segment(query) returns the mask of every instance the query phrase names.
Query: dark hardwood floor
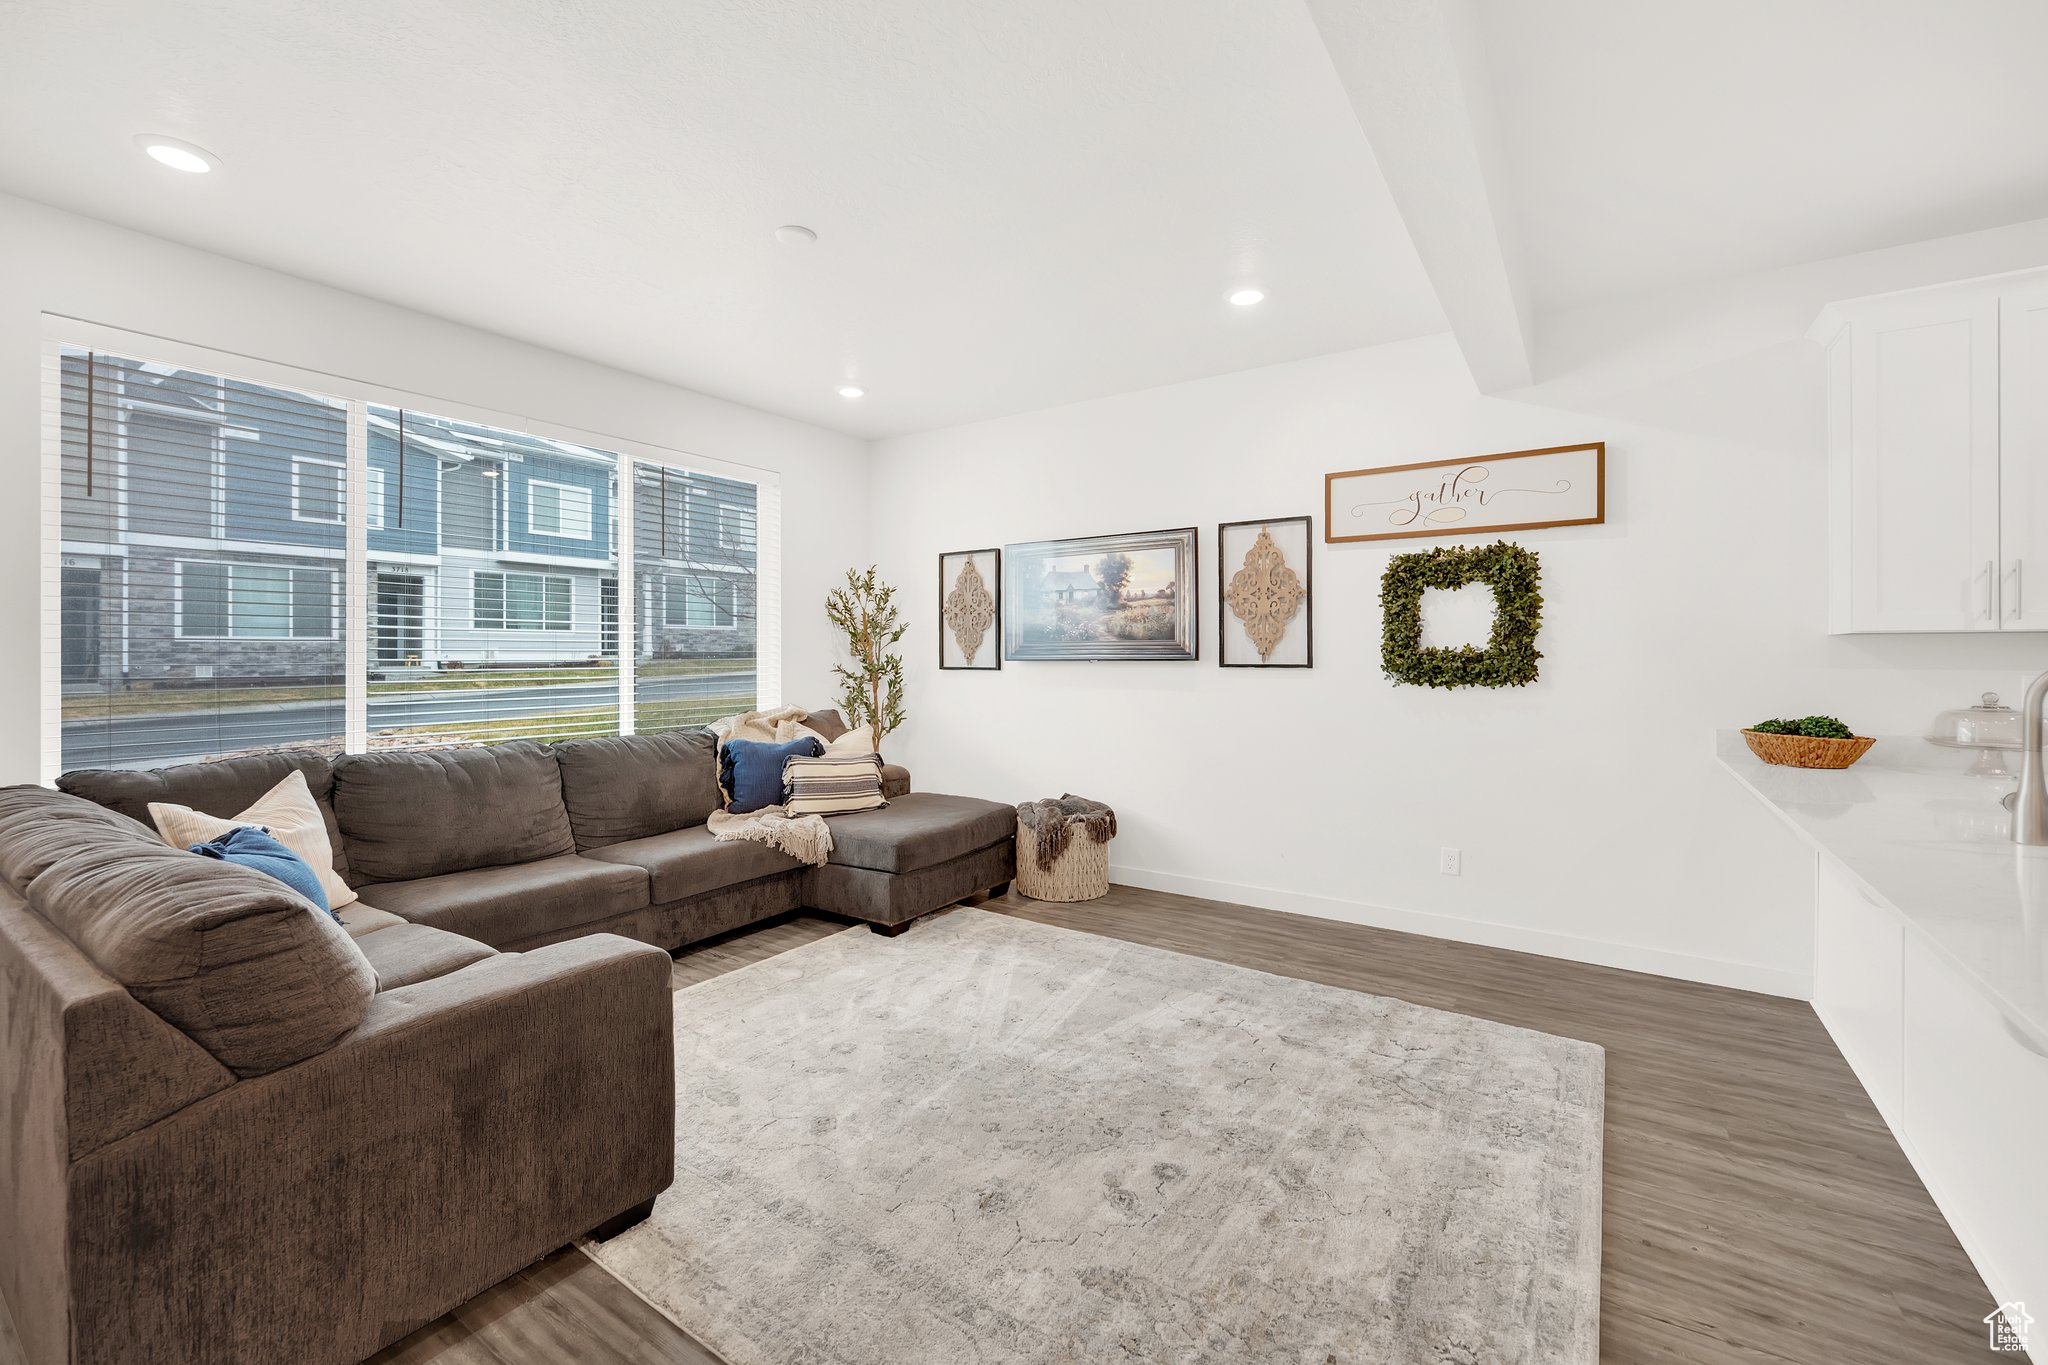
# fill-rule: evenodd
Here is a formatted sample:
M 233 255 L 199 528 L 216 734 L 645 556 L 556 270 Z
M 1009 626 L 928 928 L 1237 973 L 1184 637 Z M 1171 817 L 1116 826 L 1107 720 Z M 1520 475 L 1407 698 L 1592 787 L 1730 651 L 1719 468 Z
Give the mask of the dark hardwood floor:
M 1814 1365 L 1818 1362 L 1915 1365 L 1979 1358 L 1985 1350 L 1978 1319 L 1992 1307 L 1982 1283 L 1809 1006 L 1799 1002 L 1166 894 L 1117 887 L 1107 899 L 1069 908 L 1007 897 L 984 908 L 1596 1042 L 1608 1049 L 1603 1231 L 1602 1360 L 1620 1365 Z M 373 1359 L 415 1365 L 523 1365 L 572 1359 L 586 1365 L 717 1360 L 579 1252 L 562 1250 Z M 841 930 L 823 918 L 799 917 L 683 953 L 674 970 L 679 988 Z

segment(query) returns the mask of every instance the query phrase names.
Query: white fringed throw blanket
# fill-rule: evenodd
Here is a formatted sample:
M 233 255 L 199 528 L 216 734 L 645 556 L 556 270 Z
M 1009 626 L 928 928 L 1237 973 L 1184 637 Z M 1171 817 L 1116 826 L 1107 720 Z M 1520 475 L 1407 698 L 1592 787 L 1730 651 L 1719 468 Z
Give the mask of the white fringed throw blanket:
M 834 846 L 832 835 L 823 817 L 816 815 L 789 816 L 780 805 L 745 813 L 712 812 L 707 821 L 707 829 L 718 841 L 750 841 L 768 845 L 811 866 L 823 866 Z M 712 721 L 708 727 L 722 746 L 731 738 L 780 743 L 796 737 L 809 712 L 797 707 L 783 707 L 768 711 L 758 711 Z
M 833 847 L 832 835 L 824 819 L 816 814 L 788 816 L 782 806 L 770 806 L 752 812 L 736 814 L 719 811 L 710 813 L 706 826 L 714 838 L 721 841 L 751 841 L 768 845 L 811 866 L 824 866 Z
M 732 739 L 774 743 L 785 742 L 813 732 L 803 724 L 810 715 L 804 708 L 785 706 L 771 710 L 750 712 L 713 721 L 708 726 L 721 745 Z

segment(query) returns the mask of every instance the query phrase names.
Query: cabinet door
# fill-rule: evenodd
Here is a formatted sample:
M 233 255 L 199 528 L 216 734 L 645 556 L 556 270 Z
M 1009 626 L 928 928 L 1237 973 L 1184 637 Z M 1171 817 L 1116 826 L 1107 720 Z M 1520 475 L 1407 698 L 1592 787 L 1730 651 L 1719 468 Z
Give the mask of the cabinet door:
M 1929 1191 L 1983 1277 L 1994 1301 L 2020 1300 L 2036 1307 L 2048 1300 L 2048 1181 L 2041 1177 L 2042 1135 L 2048 1131 L 2048 1052 L 2009 1023 L 1994 1006 L 1921 943 L 1909 937 L 1904 952 L 1904 1011 L 1905 1113 L 1908 1150 Z
M 2000 301 L 2001 439 L 2001 535 L 2002 621 L 2007 630 L 2048 630 L 2048 286 L 2039 285 L 2007 293 Z
M 1880 1113 L 1895 1132 L 1903 1132 L 1902 983 L 1902 927 L 1893 912 L 1872 903 L 1829 859 L 1821 858 L 1816 875 L 1816 976 L 1813 1006 Z
M 1872 632 L 1998 630 L 2000 618 L 1997 296 L 1916 296 L 1892 302 L 1852 323 L 1852 406 L 1849 448 L 1849 630 Z

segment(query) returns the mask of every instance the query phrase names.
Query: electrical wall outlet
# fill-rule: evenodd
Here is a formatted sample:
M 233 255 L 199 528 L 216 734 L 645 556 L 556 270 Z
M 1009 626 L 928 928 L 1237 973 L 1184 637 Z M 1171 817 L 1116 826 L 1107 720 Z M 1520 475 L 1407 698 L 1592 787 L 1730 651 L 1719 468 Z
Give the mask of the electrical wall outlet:
M 1457 876 L 1461 874 L 1461 850 L 1456 847 L 1441 847 L 1439 857 L 1439 871 L 1442 876 Z

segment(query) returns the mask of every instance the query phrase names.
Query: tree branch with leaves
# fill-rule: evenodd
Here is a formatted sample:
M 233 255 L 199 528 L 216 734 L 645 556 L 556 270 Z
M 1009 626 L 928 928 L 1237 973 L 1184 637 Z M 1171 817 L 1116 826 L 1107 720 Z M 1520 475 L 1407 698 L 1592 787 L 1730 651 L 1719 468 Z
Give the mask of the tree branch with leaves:
M 870 725 L 878 751 L 883 737 L 904 723 L 902 657 L 889 651 L 907 631 L 894 604 L 895 588 L 881 581 L 873 564 L 863 573 L 848 569 L 845 586 L 831 590 L 825 603 L 829 619 L 845 635 L 852 666 L 833 665 L 841 690 L 842 717 L 850 728 Z

